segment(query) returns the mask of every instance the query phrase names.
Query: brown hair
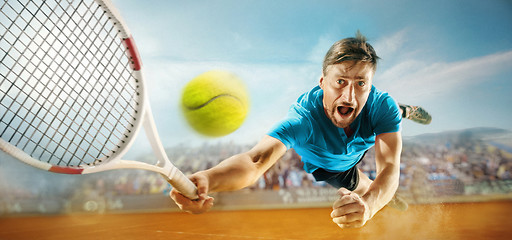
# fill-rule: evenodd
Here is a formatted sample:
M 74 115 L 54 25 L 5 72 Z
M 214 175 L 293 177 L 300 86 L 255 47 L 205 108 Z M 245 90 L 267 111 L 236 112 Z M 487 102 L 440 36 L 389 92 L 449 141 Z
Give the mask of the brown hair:
M 376 70 L 378 57 L 374 49 L 367 41 L 366 37 L 361 34 L 360 31 L 357 31 L 355 38 L 347 38 L 340 40 L 333 44 L 325 56 L 322 71 L 325 76 L 328 66 L 340 63 L 344 61 L 369 62 L 374 72 Z

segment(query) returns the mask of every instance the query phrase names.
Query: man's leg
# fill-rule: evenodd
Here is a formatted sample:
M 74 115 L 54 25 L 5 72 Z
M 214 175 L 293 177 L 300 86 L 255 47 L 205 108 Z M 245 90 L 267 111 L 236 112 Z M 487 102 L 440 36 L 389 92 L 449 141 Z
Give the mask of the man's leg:
M 431 123 L 432 118 L 431 116 L 426 110 L 419 106 L 414 106 L 403 104 L 399 104 L 400 109 L 402 113 L 402 117 L 406 119 L 408 119 L 418 123 L 427 125 Z

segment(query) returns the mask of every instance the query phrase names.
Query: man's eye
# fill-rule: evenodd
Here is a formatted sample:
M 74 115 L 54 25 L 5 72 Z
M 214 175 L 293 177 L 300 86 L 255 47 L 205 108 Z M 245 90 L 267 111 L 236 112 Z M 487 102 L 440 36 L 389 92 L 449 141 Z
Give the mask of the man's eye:
M 338 84 L 342 84 L 345 83 L 345 80 L 341 79 L 339 79 L 335 82 Z
M 363 81 L 359 81 L 358 84 L 358 85 L 362 87 L 366 85 L 367 84 Z

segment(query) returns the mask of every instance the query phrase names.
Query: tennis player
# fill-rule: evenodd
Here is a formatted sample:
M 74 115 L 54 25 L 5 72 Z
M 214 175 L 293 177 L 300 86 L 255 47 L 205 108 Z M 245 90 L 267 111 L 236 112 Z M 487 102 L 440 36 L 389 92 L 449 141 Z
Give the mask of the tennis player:
M 199 200 L 191 201 L 175 190 L 171 191 L 170 196 L 182 210 L 193 213 L 201 213 L 209 210 L 213 205 L 213 199 L 207 195 L 211 192 L 238 190 L 253 184 L 277 161 L 282 157 L 289 148 L 293 148 L 301 156 L 305 171 L 312 174 L 317 181 L 324 181 L 337 188 L 340 198 L 333 203 L 332 220 L 341 228 L 361 227 L 388 203 L 398 208 L 407 208 L 406 203 L 398 200 L 394 196 L 399 184 L 400 166 L 400 157 L 402 148 L 401 125 L 402 118 L 410 118 L 421 123 L 428 124 L 431 118 L 423 109 L 406 105 L 399 105 L 389 94 L 374 87 L 372 81 L 376 70 L 378 57 L 375 51 L 363 35 L 358 32 L 354 38 L 347 38 L 334 43 L 325 56 L 322 73 L 318 86 L 300 96 L 290 109 L 286 118 L 278 123 L 249 151 L 230 157 L 212 168 L 192 174 L 189 178 L 197 185 Z M 360 170 L 356 166 L 371 147 L 375 147 L 375 158 L 377 174 L 373 181 Z

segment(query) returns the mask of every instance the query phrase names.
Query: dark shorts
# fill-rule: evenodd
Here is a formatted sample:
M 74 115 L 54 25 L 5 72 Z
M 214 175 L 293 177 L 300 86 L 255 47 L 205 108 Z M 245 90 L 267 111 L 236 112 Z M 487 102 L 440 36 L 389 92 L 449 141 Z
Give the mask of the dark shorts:
M 334 187 L 339 189 L 343 187 L 351 191 L 355 190 L 357 188 L 359 181 L 359 175 L 357 166 L 364 157 L 366 153 L 366 151 L 356 164 L 350 169 L 346 171 L 337 173 L 329 172 L 321 168 L 317 169 L 312 173 L 314 177 L 317 181 L 324 181 Z

